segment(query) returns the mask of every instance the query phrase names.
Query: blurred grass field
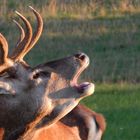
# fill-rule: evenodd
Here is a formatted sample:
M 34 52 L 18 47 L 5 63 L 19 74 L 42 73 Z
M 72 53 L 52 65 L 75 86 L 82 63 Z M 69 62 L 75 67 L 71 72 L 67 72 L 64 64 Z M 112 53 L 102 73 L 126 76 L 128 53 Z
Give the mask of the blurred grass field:
M 91 62 L 89 67 L 83 74 L 81 79 L 92 81 L 96 84 L 96 89 L 95 94 L 82 102 L 97 112 L 101 112 L 106 117 L 107 125 L 107 129 L 103 140 L 140 140 L 140 135 L 139 131 L 140 127 L 140 118 L 139 120 L 140 112 L 140 67 L 140 1 L 138 0 L 85 0 L 77 0 L 73 1 L 61 0 L 57 1 L 53 0 L 42 0 L 38 3 L 36 0 L 28 1 L 2 0 L 0 3 L 0 32 L 5 35 L 10 45 L 9 44 L 10 51 L 15 45 L 17 39 L 18 41 L 19 32 L 17 32 L 17 28 L 12 21 L 14 18 L 18 20 L 17 16 L 14 14 L 14 10 L 21 11 L 31 22 L 34 28 L 36 23 L 32 14 L 27 6 L 30 5 L 34 6 L 42 15 L 44 22 L 44 29 L 41 38 L 31 52 L 26 56 L 26 60 L 33 66 L 40 63 L 56 59 L 80 52 L 84 52 L 89 55 Z

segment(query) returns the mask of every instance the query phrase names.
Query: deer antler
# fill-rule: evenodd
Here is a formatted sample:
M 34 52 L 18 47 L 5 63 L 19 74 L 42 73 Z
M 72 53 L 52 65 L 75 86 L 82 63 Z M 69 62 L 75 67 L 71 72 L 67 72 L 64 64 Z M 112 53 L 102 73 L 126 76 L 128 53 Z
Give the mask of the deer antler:
M 17 61 L 21 60 L 22 62 L 23 58 L 23 53 L 26 48 L 29 44 L 31 40 L 32 36 L 32 28 L 30 23 L 29 22 L 23 15 L 16 11 L 16 13 L 23 21 L 26 27 L 26 31 L 24 39 L 21 41 L 17 47 L 17 48 L 13 53 L 12 58 L 16 61 Z
M 35 15 L 37 19 L 37 29 L 34 33 L 32 37 L 32 29 L 31 25 L 27 19 L 18 12 L 16 12 L 20 18 L 24 21 L 25 25 L 26 25 L 27 31 L 23 40 L 21 42 L 21 39 L 18 45 L 17 44 L 17 49 L 14 51 L 13 56 L 12 58 L 17 61 L 23 61 L 24 56 L 30 51 L 38 40 L 41 35 L 43 28 L 43 22 L 42 18 L 38 12 L 30 6 L 28 7 L 32 10 Z M 20 30 L 24 30 L 23 29 L 20 25 L 20 28 L 19 26 Z M 21 32 L 22 34 L 22 31 Z
M 25 36 L 25 34 L 24 30 L 20 24 L 15 20 L 12 21 L 16 24 L 20 31 L 21 32 L 20 37 L 18 41 L 16 46 L 20 46 L 19 45 L 23 40 Z M 15 50 L 14 49 L 14 51 L 15 51 Z
M 3 35 L 1 33 L 0 36 L 0 70 L 1 72 L 5 69 L 9 67 L 14 65 L 14 62 L 19 61 L 23 61 L 24 56 L 30 51 L 38 40 L 41 35 L 43 28 L 43 22 L 42 18 L 38 12 L 30 6 L 30 8 L 33 12 L 36 17 L 37 21 L 37 28 L 33 35 L 32 34 L 32 28 L 30 23 L 23 15 L 16 11 L 16 14 L 21 18 L 24 23 L 26 28 L 26 32 L 24 32 L 24 30 L 20 24 L 16 21 L 14 19 L 14 21 L 20 30 L 21 32 L 20 38 L 17 44 L 17 46 L 15 50 L 14 50 L 12 55 L 9 59 L 8 54 L 8 45 L 7 41 Z
M 0 39 L 1 51 L 0 49 L 1 53 L 1 57 L 0 55 L 1 59 L 0 58 L 1 62 L 1 63 L 5 63 L 7 61 L 8 51 L 8 45 L 7 41 L 4 36 L 0 33 Z
M 8 58 L 8 45 L 7 41 L 4 36 L 0 33 L 0 47 L 1 45 L 0 50 L 0 54 L 1 52 L 0 59 L 0 65 L 1 63 L 0 67 L 0 71 L 2 71 L 8 67 L 13 65 L 12 61 Z
M 43 21 L 41 16 L 40 15 L 33 7 L 29 6 L 29 7 L 33 12 L 36 17 L 37 21 L 37 28 L 33 35 L 33 36 L 29 45 L 26 49 L 24 53 L 24 56 L 23 57 L 31 50 L 36 43 L 40 37 L 43 29 Z

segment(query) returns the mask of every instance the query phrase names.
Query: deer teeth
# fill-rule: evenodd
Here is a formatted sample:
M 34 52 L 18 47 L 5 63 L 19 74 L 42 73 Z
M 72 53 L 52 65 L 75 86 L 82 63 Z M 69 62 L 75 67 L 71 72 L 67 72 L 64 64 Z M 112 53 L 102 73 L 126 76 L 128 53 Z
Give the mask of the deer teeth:
M 93 94 L 95 90 L 95 85 L 92 83 L 84 82 L 86 83 L 83 83 L 79 86 L 84 94 L 89 95 Z

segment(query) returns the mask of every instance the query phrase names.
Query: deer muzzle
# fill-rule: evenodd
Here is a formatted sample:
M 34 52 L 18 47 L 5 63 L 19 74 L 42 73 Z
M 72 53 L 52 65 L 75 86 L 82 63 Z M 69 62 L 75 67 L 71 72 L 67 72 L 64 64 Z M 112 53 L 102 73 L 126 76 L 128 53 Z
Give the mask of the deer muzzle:
M 90 62 L 89 58 L 86 54 L 82 53 L 78 53 L 80 54 L 76 54 L 75 57 L 81 62 L 81 66 L 76 73 L 71 81 L 70 85 L 71 83 L 71 87 L 72 86 L 77 89 L 78 92 L 81 93 L 81 96 L 88 96 L 92 94 L 93 94 L 95 87 L 93 83 L 85 82 L 78 84 L 78 80 L 81 74 L 88 66 Z

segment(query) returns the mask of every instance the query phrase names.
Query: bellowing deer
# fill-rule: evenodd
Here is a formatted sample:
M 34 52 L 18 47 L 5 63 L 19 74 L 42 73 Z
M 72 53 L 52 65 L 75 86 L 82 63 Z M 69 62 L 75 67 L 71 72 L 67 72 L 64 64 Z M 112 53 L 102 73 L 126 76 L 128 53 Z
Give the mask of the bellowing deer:
M 25 55 L 29 52 L 38 40 L 41 34 L 43 27 L 43 22 L 41 17 L 39 13 L 34 9 L 30 7 L 37 19 L 38 23 L 36 31 L 32 35 L 32 28 L 30 23 L 23 15 L 18 12 L 16 12 L 18 16 L 22 19 L 26 27 L 26 33 L 18 22 L 14 21 L 17 25 L 21 32 L 20 38 L 13 53 L 9 57 L 8 50 L 8 44 L 4 36 L 0 33 L 0 129 L 0 138 L 3 140 L 98 140 L 100 139 L 105 128 L 105 122 L 103 116 L 94 112 L 83 106 L 78 104 L 80 100 L 90 95 L 94 92 L 94 83 L 85 82 L 80 84 L 77 82 L 80 75 L 83 71 L 89 64 L 89 60 L 88 56 L 83 53 L 81 53 L 58 60 L 41 64 L 33 68 L 28 65 L 23 59 Z

